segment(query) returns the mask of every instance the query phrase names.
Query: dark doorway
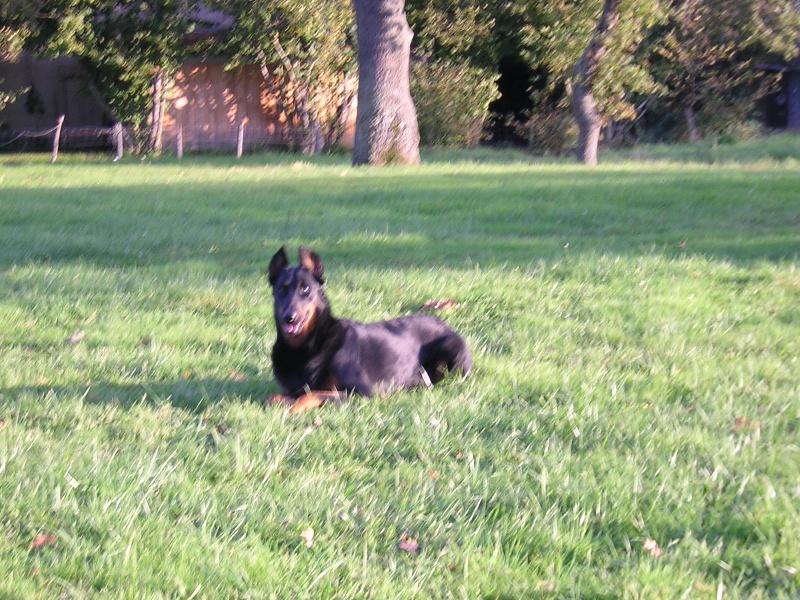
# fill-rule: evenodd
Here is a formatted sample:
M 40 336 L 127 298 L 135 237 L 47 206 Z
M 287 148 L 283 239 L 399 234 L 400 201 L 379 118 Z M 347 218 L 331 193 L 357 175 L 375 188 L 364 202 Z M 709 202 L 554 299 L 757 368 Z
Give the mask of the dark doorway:
M 527 139 L 519 134 L 512 122 L 525 122 L 533 107 L 530 92 L 536 78 L 535 74 L 523 58 L 517 55 L 509 55 L 500 59 L 499 67 L 498 89 L 500 93 L 500 97 L 489 105 L 491 116 L 487 125 L 488 145 L 518 147 L 527 145 Z

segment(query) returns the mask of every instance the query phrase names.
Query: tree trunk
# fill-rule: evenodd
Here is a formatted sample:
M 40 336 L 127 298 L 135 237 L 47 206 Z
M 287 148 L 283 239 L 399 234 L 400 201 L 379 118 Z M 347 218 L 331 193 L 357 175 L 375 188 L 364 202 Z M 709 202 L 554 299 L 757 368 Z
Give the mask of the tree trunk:
M 789 130 L 800 134 L 800 72 L 796 71 L 790 71 L 787 75 L 788 79 L 787 100 L 787 126 Z
M 697 125 L 696 115 L 692 104 L 687 103 L 683 109 L 683 114 L 685 121 L 689 141 L 693 143 L 701 141 L 701 139 Z
M 578 161 L 588 165 L 596 165 L 598 161 L 598 148 L 602 123 L 602 119 L 597 109 L 591 88 L 575 82 L 572 87 L 572 107 L 579 129 L 577 146 L 576 150 Z
M 574 68 L 572 83 L 572 108 L 579 127 L 579 137 L 577 151 L 577 156 L 580 161 L 588 165 L 596 165 L 602 118 L 597 108 L 592 89 L 594 84 L 594 80 L 602 58 L 606 50 L 606 38 L 619 21 L 619 8 L 622 0 L 605 0 L 602 14 L 591 40 Z
M 419 164 L 419 133 L 416 112 L 410 93 L 410 48 L 413 34 L 408 24 L 404 8 L 404 0 L 353 0 L 356 15 L 359 75 L 358 98 L 353 165 L 379 165 L 388 163 Z
M 148 149 L 157 154 L 161 152 L 162 148 L 162 138 L 164 113 L 163 106 L 163 69 L 159 67 L 156 72 L 153 83 L 152 106 L 150 129 L 150 133 L 148 143 Z

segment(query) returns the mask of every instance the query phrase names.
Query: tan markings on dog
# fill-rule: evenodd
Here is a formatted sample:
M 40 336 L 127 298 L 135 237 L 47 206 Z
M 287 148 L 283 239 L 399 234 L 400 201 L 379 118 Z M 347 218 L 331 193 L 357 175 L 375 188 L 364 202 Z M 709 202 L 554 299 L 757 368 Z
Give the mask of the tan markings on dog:
M 307 248 L 301 247 L 299 253 L 300 266 L 306 269 L 310 273 L 319 278 L 322 274 L 321 264 L 318 258 L 314 252 Z
M 334 391 L 326 392 L 315 392 L 308 392 L 296 400 L 291 406 L 289 410 L 289 414 L 301 414 L 317 408 L 328 402 L 338 402 L 342 397 L 339 393 Z
M 300 397 L 293 404 L 289 410 L 290 414 L 302 414 L 319 407 L 324 403 L 324 399 L 315 393 L 309 393 Z

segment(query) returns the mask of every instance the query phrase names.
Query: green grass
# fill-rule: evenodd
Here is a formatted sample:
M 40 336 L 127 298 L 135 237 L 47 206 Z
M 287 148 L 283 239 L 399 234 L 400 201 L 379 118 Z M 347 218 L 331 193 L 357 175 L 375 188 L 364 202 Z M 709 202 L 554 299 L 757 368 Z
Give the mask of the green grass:
M 796 598 L 800 592 L 800 148 L 795 138 L 718 148 L 714 158 L 698 147 L 649 148 L 611 156 L 596 169 L 508 152 L 435 153 L 418 168 L 352 169 L 344 156 L 306 159 L 288 155 L 140 160 L 63 155 L 55 166 L 38 156 L 0 156 L 0 598 Z M 441 315 L 470 342 L 476 366 L 471 377 L 432 388 L 331 406 L 298 418 L 262 404 L 276 390 L 268 354 L 274 337 L 266 269 L 270 256 L 283 244 L 314 246 L 325 262 L 334 313 L 367 321 L 414 312 L 428 299 L 454 298 L 459 304 Z M 419 542 L 418 554 L 397 547 L 404 536 Z M 646 549 L 654 539 L 662 554 Z

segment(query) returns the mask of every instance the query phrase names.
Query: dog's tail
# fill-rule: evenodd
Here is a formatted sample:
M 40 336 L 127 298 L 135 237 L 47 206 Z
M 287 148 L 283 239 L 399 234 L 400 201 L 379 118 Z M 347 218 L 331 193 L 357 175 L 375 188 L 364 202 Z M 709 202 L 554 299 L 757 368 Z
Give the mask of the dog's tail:
M 432 384 L 439 382 L 448 373 L 460 372 L 464 377 L 471 371 L 473 364 L 471 354 L 464 340 L 456 332 L 452 332 L 448 335 L 443 336 L 432 341 L 423 348 L 422 364 Z

